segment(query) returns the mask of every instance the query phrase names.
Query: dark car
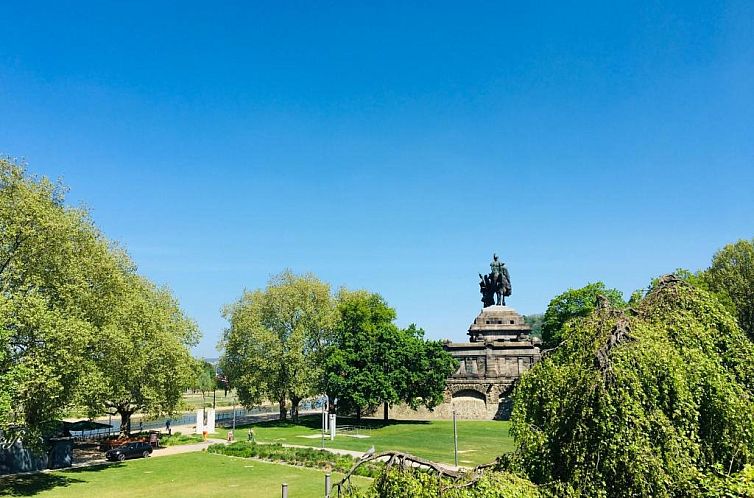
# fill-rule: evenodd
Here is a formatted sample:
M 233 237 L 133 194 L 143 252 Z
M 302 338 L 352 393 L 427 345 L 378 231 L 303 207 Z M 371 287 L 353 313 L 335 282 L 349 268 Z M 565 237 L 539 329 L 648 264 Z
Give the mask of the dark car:
M 149 443 L 143 442 L 131 442 L 107 451 L 105 455 L 108 460 L 116 461 L 114 460 L 122 461 L 128 458 L 147 457 L 151 454 L 153 450 Z

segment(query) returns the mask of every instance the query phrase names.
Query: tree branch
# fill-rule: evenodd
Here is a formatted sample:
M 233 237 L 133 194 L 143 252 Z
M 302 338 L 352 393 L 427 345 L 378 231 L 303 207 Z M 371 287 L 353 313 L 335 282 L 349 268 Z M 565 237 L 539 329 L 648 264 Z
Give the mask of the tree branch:
M 441 477 L 446 476 L 456 480 L 468 474 L 464 472 L 451 470 L 442 465 L 410 454 L 394 451 L 388 451 L 363 458 L 352 467 L 340 481 L 334 484 L 338 491 L 338 497 L 345 485 L 350 486 L 350 478 L 359 467 L 368 462 L 387 458 L 386 469 L 390 469 L 396 462 L 403 469 L 410 467 L 418 468 L 425 467 L 438 473 Z
M 0 266 L 0 276 L 4 272 L 14 257 L 15 253 L 23 242 L 28 237 L 22 237 L 18 233 L 12 247 L 9 251 L 9 255 L 5 262 Z

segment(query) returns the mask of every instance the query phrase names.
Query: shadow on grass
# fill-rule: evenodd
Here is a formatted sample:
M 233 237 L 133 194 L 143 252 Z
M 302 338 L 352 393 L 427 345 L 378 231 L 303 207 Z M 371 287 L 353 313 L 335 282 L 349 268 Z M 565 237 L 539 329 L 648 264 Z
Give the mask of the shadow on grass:
M 109 468 L 122 466 L 119 464 L 112 464 L 110 465 L 99 465 L 66 470 L 61 470 L 54 473 L 42 473 L 14 476 L 0 476 L 0 497 L 6 497 L 33 496 L 41 492 L 60 487 L 66 487 L 72 484 L 83 483 L 87 481 L 71 476 L 88 472 L 97 472 Z

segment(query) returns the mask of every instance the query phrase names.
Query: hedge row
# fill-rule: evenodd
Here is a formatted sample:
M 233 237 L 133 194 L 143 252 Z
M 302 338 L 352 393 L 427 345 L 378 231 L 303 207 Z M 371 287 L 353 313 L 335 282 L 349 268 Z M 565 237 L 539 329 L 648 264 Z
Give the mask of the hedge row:
M 238 441 L 228 445 L 216 444 L 210 446 L 207 452 L 245 458 L 256 458 L 276 462 L 280 462 L 342 473 L 348 472 L 359 459 L 346 455 L 339 455 L 323 450 L 311 448 L 297 448 L 283 447 L 280 443 L 270 444 L 260 444 L 244 441 Z M 376 477 L 384 466 L 384 464 L 373 462 L 369 462 L 360 466 L 354 474 L 367 477 Z

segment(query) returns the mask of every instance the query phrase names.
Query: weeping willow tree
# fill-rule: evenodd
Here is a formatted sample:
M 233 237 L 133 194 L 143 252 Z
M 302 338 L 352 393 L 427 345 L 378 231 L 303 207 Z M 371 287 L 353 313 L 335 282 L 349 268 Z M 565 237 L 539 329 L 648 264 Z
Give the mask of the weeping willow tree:
M 517 452 L 502 459 L 503 468 L 515 470 L 554 495 L 611 496 L 754 496 L 749 465 L 754 457 L 754 345 L 748 340 L 733 318 L 712 296 L 670 275 L 658 280 L 648 294 L 626 311 L 615 309 L 605 299 L 591 315 L 567 322 L 562 329 L 562 343 L 523 377 L 515 393 L 512 432 L 517 444 Z

